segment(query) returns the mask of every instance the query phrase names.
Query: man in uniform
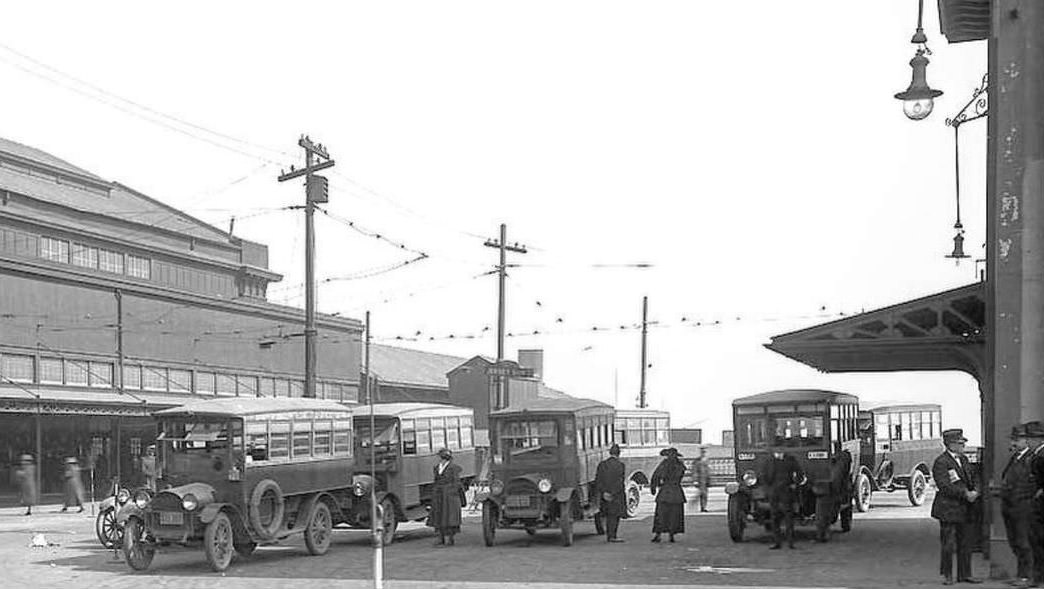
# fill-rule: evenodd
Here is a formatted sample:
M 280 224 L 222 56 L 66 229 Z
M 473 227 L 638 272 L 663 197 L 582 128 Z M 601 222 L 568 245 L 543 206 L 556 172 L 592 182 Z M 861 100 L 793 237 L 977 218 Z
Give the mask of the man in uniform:
M 1031 472 L 1031 450 L 1028 439 L 1025 434 L 1025 426 L 1015 426 L 1011 431 L 1012 454 L 1002 473 L 1000 494 L 1002 514 L 1009 544 L 1016 558 L 1017 566 L 1017 578 L 1011 585 L 1022 588 L 1030 586 L 1034 560 L 1030 537 L 1030 522 L 1034 509 L 1034 497 L 1037 487 Z
M 772 458 L 767 466 L 765 482 L 769 493 L 774 543 L 769 549 L 780 549 L 783 536 L 783 530 L 781 524 L 785 526 L 787 540 L 789 548 L 794 549 L 794 507 L 798 498 L 797 487 L 805 476 L 795 456 L 781 452 L 774 452 Z
M 620 448 L 615 442 L 609 450 L 610 456 L 598 464 L 596 472 L 595 491 L 600 502 L 601 516 L 605 517 L 605 529 L 608 542 L 624 542 L 617 536 L 619 521 L 626 508 L 624 490 L 625 469 L 623 463 L 619 460 Z
M 1044 586 L 1044 425 L 1039 421 L 1030 421 L 1022 425 L 1023 432 L 1027 439 L 1027 444 L 1029 448 L 1028 460 L 1032 480 L 1036 487 L 1033 500 L 1031 502 L 1031 512 L 1028 518 L 1029 528 L 1029 539 L 1033 554 L 1033 576 L 1032 583 L 1037 586 Z
M 979 497 L 975 483 L 968 474 L 970 470 L 969 461 L 964 454 L 964 446 L 967 440 L 963 435 L 963 429 L 949 429 L 942 432 L 945 451 L 935 459 L 932 469 L 932 477 L 938 489 L 932 506 L 931 515 L 940 522 L 940 573 L 944 578 L 943 585 L 953 585 L 952 561 L 955 554 L 957 561 L 957 582 L 980 583 L 983 581 L 971 576 L 970 531 L 967 526 L 971 520 L 970 507 Z
M 705 456 L 705 447 L 700 445 L 698 455 L 692 462 L 692 479 L 696 488 L 697 494 L 694 500 L 698 500 L 700 512 L 707 512 L 708 496 L 709 491 L 710 475 L 709 466 Z

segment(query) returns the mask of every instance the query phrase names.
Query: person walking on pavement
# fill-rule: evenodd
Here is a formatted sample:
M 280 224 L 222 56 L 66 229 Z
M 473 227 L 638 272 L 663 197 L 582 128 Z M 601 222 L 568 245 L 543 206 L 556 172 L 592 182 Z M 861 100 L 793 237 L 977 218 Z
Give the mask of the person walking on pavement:
M 156 454 L 156 445 L 149 445 L 145 454 L 140 458 L 141 470 L 145 480 L 145 486 L 154 491 L 157 489 L 158 469 Z
M 83 505 L 85 493 L 83 484 L 77 459 L 74 457 L 66 457 L 65 462 L 64 471 L 63 475 L 64 479 L 64 503 L 61 512 L 66 512 L 70 506 L 74 506 L 79 507 L 78 513 L 84 511 Z
M 38 501 L 36 468 L 35 468 L 33 456 L 28 454 L 24 454 L 20 458 L 19 464 L 14 473 L 14 478 L 19 490 L 20 504 L 26 507 L 26 511 L 24 515 L 29 516 L 33 507 Z
M 619 445 L 614 443 L 609 450 L 609 457 L 599 463 L 596 470 L 595 489 L 600 505 L 600 516 L 604 518 L 604 528 L 608 542 L 624 542 L 618 535 L 619 522 L 626 509 L 625 496 L 625 466 L 619 459 L 620 451 Z
M 949 429 L 942 432 L 945 451 L 935 459 L 932 469 L 932 477 L 938 489 L 932 507 L 931 516 L 940 522 L 940 570 L 944 585 L 952 585 L 954 581 L 952 569 L 954 555 L 957 561 L 957 582 L 978 583 L 983 581 L 971 576 L 971 555 L 969 523 L 972 519 L 970 509 L 979 497 L 975 482 L 969 475 L 970 465 L 968 458 L 964 454 L 965 439 L 962 429 Z
M 1029 539 L 1033 554 L 1033 571 L 1032 584 L 1038 586 L 1044 586 L 1044 424 L 1039 421 L 1030 421 L 1022 425 L 1024 434 L 1027 438 L 1030 451 L 1028 457 L 1032 479 L 1036 484 L 1031 513 L 1028 519 L 1029 523 Z
M 700 512 L 708 512 L 707 508 L 710 482 L 710 473 L 709 466 L 705 457 L 705 447 L 700 445 L 698 456 L 692 461 L 692 477 L 696 490 Z
M 684 509 L 686 500 L 681 482 L 686 470 L 684 463 L 680 460 L 681 456 L 674 447 L 661 450 L 660 455 L 664 457 L 653 473 L 650 480 L 650 492 L 656 495 L 656 504 L 652 531 L 654 535 L 651 541 L 657 543 L 661 541 L 661 533 L 668 533 L 670 542 L 675 542 L 675 534 L 684 533 Z
M 1030 539 L 1030 523 L 1034 509 L 1034 495 L 1038 487 L 1032 476 L 1031 450 L 1024 426 L 1017 426 L 1012 428 L 1011 436 L 1012 454 L 1002 473 L 1000 493 L 1002 515 L 1009 545 L 1016 558 L 1017 566 L 1016 577 L 1013 586 L 1022 588 L 1030 586 L 1034 565 L 1033 550 Z
M 798 499 L 797 488 L 806 476 L 796 458 L 792 455 L 777 451 L 773 455 L 766 470 L 767 474 L 765 482 L 769 493 L 771 520 L 774 542 L 769 549 L 780 549 L 784 535 L 784 529 L 789 548 L 794 549 L 794 506 Z
M 441 448 L 437 454 L 441 461 L 433 467 L 434 480 L 429 525 L 434 528 L 439 536 L 436 545 L 455 545 L 455 535 L 460 532 L 461 522 L 461 510 L 466 504 L 464 492 L 460 479 L 461 467 L 452 461 L 452 452 L 446 448 Z

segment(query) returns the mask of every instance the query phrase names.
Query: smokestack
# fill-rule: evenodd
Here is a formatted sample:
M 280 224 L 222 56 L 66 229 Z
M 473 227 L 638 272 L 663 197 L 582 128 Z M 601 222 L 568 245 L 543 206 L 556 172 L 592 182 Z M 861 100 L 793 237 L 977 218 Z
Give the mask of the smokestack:
M 532 369 L 534 378 L 542 382 L 543 368 L 543 349 L 520 349 L 518 352 L 518 363 L 520 367 Z

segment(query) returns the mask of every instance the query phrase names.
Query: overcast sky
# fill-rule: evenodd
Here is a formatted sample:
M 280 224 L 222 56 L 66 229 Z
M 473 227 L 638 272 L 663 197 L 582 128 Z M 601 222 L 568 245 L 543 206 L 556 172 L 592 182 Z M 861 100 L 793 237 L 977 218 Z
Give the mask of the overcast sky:
M 328 217 L 317 216 L 318 309 L 359 318 L 371 310 L 376 341 L 462 356 L 495 355 L 496 303 L 495 250 L 482 245 L 506 222 L 509 241 L 526 245 L 529 253 L 509 255 L 507 357 L 520 348 L 543 348 L 546 384 L 569 393 L 632 407 L 639 387 L 641 298 L 649 296 L 649 404 L 672 412 L 674 426 L 702 427 L 712 442 L 730 427 L 732 398 L 780 388 L 814 387 L 853 392 L 868 402 L 942 402 L 945 426 L 963 426 L 975 443 L 980 433 L 977 383 L 964 373 L 823 374 L 762 348 L 771 336 L 973 282 L 975 264 L 944 259 L 952 247 L 954 215 L 954 136 L 943 121 L 962 107 L 986 71 L 985 42 L 949 46 L 941 35 L 934 1 L 926 2 L 925 28 L 931 49 L 928 83 L 945 92 L 929 120 L 907 121 L 894 94 L 909 85 L 917 1 L 559 2 L 180 2 L 167 9 L 143 2 L 20 3 L 6 8 L 0 23 L 0 136 L 33 146 L 225 228 L 234 215 L 236 235 L 268 244 L 271 268 L 285 276 L 268 291 L 272 301 L 303 307 L 303 213 L 280 209 L 303 202 L 299 183 L 276 183 L 281 168 L 304 161 L 295 141 L 306 132 L 334 156 Z M 982 258 L 985 235 L 985 121 L 961 129 L 962 213 L 970 255 Z M 429 257 L 395 269 L 421 252 Z

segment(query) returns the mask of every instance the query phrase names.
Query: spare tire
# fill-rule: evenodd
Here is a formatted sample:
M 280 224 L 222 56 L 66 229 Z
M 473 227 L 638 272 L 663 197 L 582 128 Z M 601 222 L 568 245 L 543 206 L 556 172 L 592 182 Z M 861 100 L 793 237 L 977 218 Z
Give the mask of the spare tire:
M 256 533 L 264 540 L 273 540 L 281 528 L 285 510 L 284 496 L 278 484 L 270 479 L 264 479 L 255 486 L 252 492 L 248 508 L 248 512 L 251 525 Z M 261 516 L 268 515 L 267 521 Z

